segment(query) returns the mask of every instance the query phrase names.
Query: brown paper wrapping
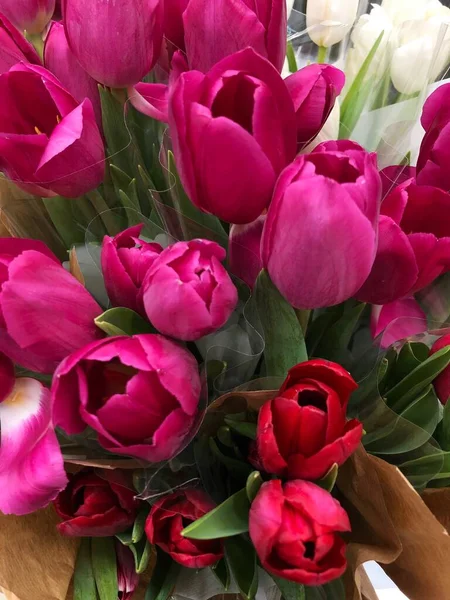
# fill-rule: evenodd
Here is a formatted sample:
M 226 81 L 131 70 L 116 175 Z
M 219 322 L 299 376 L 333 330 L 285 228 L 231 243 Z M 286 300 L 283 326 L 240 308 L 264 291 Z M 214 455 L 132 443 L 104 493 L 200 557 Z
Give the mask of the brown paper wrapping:
M 345 575 L 346 600 L 377 600 L 377 596 L 362 566 L 365 561 L 373 560 L 381 564 L 387 573 L 410 600 L 450 600 L 450 537 L 444 527 L 450 527 L 450 489 L 426 490 L 421 498 L 397 468 L 369 454 L 362 447 L 340 468 L 336 488 L 340 500 L 350 516 L 352 531 L 348 538 L 348 569 Z M 79 540 L 60 536 L 55 527 L 58 520 L 52 506 L 26 517 L 0 516 L 0 586 L 8 600 L 72 600 L 73 594 L 70 587 Z M 246 405 L 256 410 L 268 399 L 273 397 L 274 392 L 236 392 L 223 396 L 211 405 L 203 426 L 206 431 L 215 429 L 225 413 L 242 411 Z M 151 569 L 142 578 L 136 600 L 143 600 Z M 229 600 L 230 596 L 224 595 L 223 600 Z

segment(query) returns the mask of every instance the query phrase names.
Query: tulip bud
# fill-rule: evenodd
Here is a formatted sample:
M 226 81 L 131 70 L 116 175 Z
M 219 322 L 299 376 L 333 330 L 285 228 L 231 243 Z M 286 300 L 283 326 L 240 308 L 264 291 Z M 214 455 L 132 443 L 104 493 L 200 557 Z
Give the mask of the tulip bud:
M 143 301 L 146 313 L 150 321 L 160 332 L 181 340 L 196 340 L 215 331 L 224 325 L 234 310 L 237 302 L 237 291 L 227 272 L 221 263 L 225 258 L 225 251 L 217 243 L 206 240 L 193 240 L 189 242 L 179 242 L 169 247 L 158 256 L 149 270 L 142 287 Z
M 162 0 L 128 0 L 124 2 L 112 2 L 85 0 L 63 0 L 64 26 L 70 48 L 85 71 L 98 82 L 113 88 L 124 88 L 138 83 L 152 68 L 160 54 L 162 43 L 164 13 Z
M 53 22 L 47 35 L 44 48 L 44 59 L 45 67 L 55 75 L 79 103 L 83 102 L 87 97 L 91 100 L 96 116 L 97 124 L 102 127 L 102 117 L 99 92 L 97 83 L 82 67 L 69 48 L 65 34 L 63 25 L 57 22 Z
M 35 64 L 40 64 L 41 62 L 33 47 L 15 27 L 10 22 L 5 16 L 0 13 L 0 74 L 4 73 L 9 70 L 12 66 L 19 62 L 23 62 Z
M 306 10 L 306 19 L 309 37 L 319 46 L 326 47 L 331 46 L 343 40 L 352 27 L 357 15 L 359 0 L 317 0 L 308 0 Z
M 55 0 L 0 0 L 0 11 L 5 14 L 12 23 L 20 30 L 25 30 L 30 34 L 38 34 L 42 32 L 52 17 L 55 7 Z

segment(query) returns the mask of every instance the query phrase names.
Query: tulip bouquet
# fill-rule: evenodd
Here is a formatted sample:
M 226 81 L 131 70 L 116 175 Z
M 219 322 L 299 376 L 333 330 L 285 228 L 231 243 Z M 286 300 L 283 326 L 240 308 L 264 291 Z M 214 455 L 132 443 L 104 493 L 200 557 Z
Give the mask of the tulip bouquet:
M 319 60 L 298 70 L 293 46 L 289 44 L 286 0 L 61 0 L 0 0 L 0 202 L 4 232 L 0 240 L 0 589 L 15 600 L 165 600 L 171 597 L 207 600 L 220 594 L 254 600 L 362 600 L 376 597 L 360 568 L 366 560 L 377 559 L 411 599 L 448 598 L 448 537 L 439 521 L 447 524 L 450 475 L 450 355 L 448 288 L 450 265 L 450 181 L 449 177 L 450 85 L 440 86 L 422 105 L 422 142 L 415 167 L 408 152 L 389 165 L 349 136 L 367 98 L 364 81 L 381 41 L 379 34 L 353 81 L 327 61 L 338 38 L 315 0 L 306 15 L 312 39 L 320 46 Z M 343 128 L 332 137 L 323 133 L 343 93 Z M 339 35 L 348 35 L 357 16 L 358 3 L 348 1 Z M 401 70 L 401 51 L 392 64 L 394 87 Z M 358 22 L 348 60 L 355 60 Z

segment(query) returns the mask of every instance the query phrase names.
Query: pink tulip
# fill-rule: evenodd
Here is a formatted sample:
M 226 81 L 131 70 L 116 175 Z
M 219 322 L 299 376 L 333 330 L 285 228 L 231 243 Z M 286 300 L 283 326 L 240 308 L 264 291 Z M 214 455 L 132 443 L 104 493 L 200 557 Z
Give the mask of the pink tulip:
M 230 270 L 234 275 L 242 280 L 252 289 L 256 281 L 258 275 L 262 268 L 262 263 L 260 249 L 263 227 L 266 219 L 266 215 L 262 215 L 252 223 L 241 225 L 233 225 L 230 230 L 229 243 L 229 258 Z
M 33 512 L 48 505 L 67 484 L 61 452 L 51 421 L 51 403 L 50 393 L 39 381 L 29 378 L 14 379 L 14 371 L 12 363 L 5 356 L 0 354 L 0 368 L 2 387 L 2 396 L 0 402 L 0 419 L 1 435 L 0 458 L 0 511 L 5 514 L 23 515 Z
M 372 336 L 375 338 L 382 334 L 379 345 L 383 348 L 387 348 L 397 341 L 405 339 L 427 331 L 427 324 L 426 315 L 416 300 L 412 297 L 392 302 L 383 306 L 375 305 L 372 308 L 371 325 Z
M 169 103 L 169 122 L 177 166 L 184 186 L 192 202 L 201 209 L 231 223 L 247 223 L 256 219 L 270 202 L 276 178 L 281 171 L 295 156 L 296 146 L 295 116 L 293 104 L 285 84 L 273 66 L 249 48 L 222 60 L 205 75 L 197 71 L 183 72 L 173 86 Z
M 422 125 L 425 130 L 425 135 L 422 142 L 417 163 L 417 184 L 438 187 L 445 191 L 450 191 L 450 172 L 448 167 L 450 159 L 450 84 L 446 83 L 434 91 L 424 104 L 421 120 Z
M 191 0 L 172 0 L 169 2 L 164 2 L 164 37 L 167 48 L 168 58 L 169 62 L 170 62 L 174 53 L 178 50 L 185 52 L 184 24 L 183 19 L 183 14 Z
M 138 238 L 144 225 L 136 225 L 125 230 L 114 237 L 105 236 L 103 241 L 101 259 L 103 275 L 108 296 L 113 306 L 119 306 L 126 307 L 145 315 L 143 304 L 140 292 L 144 279 L 149 269 L 162 250 L 161 245 L 154 243 L 148 243 Z
M 382 202 L 381 209 L 377 255 L 371 272 L 367 280 L 356 295 L 358 299 L 375 304 L 385 304 L 410 296 L 430 284 L 439 276 L 450 269 L 450 195 L 438 188 L 418 184 L 411 178 L 398 185 Z
M 134 557 L 132 551 L 126 546 L 116 541 L 117 570 L 118 584 L 118 600 L 131 600 L 139 583 L 139 576 L 136 572 Z
M 26 239 L 0 238 L 0 261 L 1 265 L 0 282 L 0 350 L 15 362 L 30 370 L 47 373 L 53 372 L 59 362 L 75 350 L 100 337 L 101 333 L 95 325 L 94 319 L 102 313 L 102 309 L 80 283 L 62 267 L 58 260 L 42 242 Z
M 0 11 L 5 14 L 8 19 L 20 30 L 25 30 L 30 34 L 38 34 L 42 32 L 52 17 L 55 7 L 55 0 L 0 0 Z
M 193 240 L 188 242 L 179 242 L 167 248 L 156 258 L 148 272 L 142 287 L 142 299 L 147 316 L 155 328 L 164 334 L 182 340 L 196 340 L 215 331 L 224 325 L 237 305 L 237 291 L 227 272 L 221 263 L 225 258 L 226 254 L 224 249 L 214 242 L 206 240 Z
M 103 180 L 105 155 L 102 139 L 96 123 L 91 101 L 87 98 L 79 105 L 50 72 L 39 66 L 20 63 L 11 68 L 8 72 L 0 75 L 0 94 L 2 98 L 0 109 L 0 168 L 11 179 L 26 191 L 36 195 L 47 197 L 57 195 L 77 197 L 97 187 Z
M 367 153 L 355 143 L 345 140 L 338 142 L 327 142 L 319 145 L 311 154 L 300 156 L 282 172 L 277 183 L 264 228 L 262 242 L 262 261 L 272 280 L 286 299 L 296 308 L 309 309 L 339 304 L 354 295 L 369 274 L 375 257 L 377 236 L 377 227 L 381 190 L 381 183 L 376 164 L 376 155 Z
M 97 82 L 92 78 L 88 74 L 82 67 L 69 48 L 65 34 L 63 25 L 57 22 L 53 22 L 48 32 L 45 43 L 44 50 L 44 63 L 46 68 L 54 74 L 65 87 L 70 92 L 77 102 L 82 103 L 87 97 L 91 101 L 95 112 L 97 123 L 101 129 L 102 125 L 102 116 L 99 91 Z
M 54 376 L 52 390 L 54 422 L 70 435 L 80 433 L 88 426 L 97 432 L 100 444 L 107 450 L 115 454 L 132 456 L 153 462 L 171 459 L 183 448 L 192 435 L 196 420 L 201 384 L 196 360 L 192 354 L 177 344 L 159 335 L 147 334 L 130 337 L 111 337 L 88 345 L 70 356 L 61 363 Z
M 266 58 L 281 72 L 286 54 L 287 26 L 286 3 L 281 0 L 189 0 L 182 16 L 184 27 L 184 42 L 189 68 L 206 72 L 225 57 L 248 47 L 253 48 L 257 53 Z M 177 40 L 179 44 L 180 39 L 178 30 Z
M 433 382 L 434 387 L 437 395 L 442 404 L 446 404 L 450 397 L 450 367 L 446 367 L 437 377 Z M 450 346 L 450 334 L 446 334 L 437 340 L 431 348 L 431 355 L 446 347 Z
M 32 46 L 24 37 L 10 22 L 5 16 L 0 13 L 0 74 L 6 72 L 14 65 L 19 62 L 31 63 L 36 64 L 41 64 L 39 57 Z
M 107 86 L 115 88 L 124 88 L 135 84 L 148 74 L 158 59 L 161 50 L 163 30 L 163 0 L 128 0 L 124 2 L 118 2 L 83 0 L 62 0 L 65 30 L 69 46 L 83 68 L 95 80 Z
M 300 150 L 308 145 L 319 133 L 331 113 L 337 97 L 340 93 L 345 83 L 345 76 L 343 72 L 333 66 L 320 64 L 311 64 L 290 75 L 285 81 L 293 99 L 297 123 L 297 142 Z

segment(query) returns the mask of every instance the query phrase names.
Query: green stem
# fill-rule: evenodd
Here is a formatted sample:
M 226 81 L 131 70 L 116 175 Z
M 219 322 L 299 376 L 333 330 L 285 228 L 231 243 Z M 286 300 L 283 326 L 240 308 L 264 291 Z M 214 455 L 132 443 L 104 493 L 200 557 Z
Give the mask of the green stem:
M 31 44 L 32 44 L 40 58 L 43 59 L 44 46 L 44 42 L 41 34 L 32 34 L 26 33 L 26 37 Z
M 90 201 L 92 205 L 97 212 L 104 224 L 106 228 L 109 235 L 116 235 L 120 230 L 116 216 L 113 211 L 109 208 L 102 195 L 96 189 L 86 194 L 86 196 Z
M 318 49 L 318 50 L 317 62 L 320 64 L 326 63 L 327 52 L 327 48 L 323 46 L 319 46 Z
M 286 57 L 288 62 L 288 66 L 290 73 L 294 73 L 297 72 L 298 68 L 297 64 L 293 47 L 291 42 L 287 43 Z
M 306 336 L 306 334 L 310 318 L 312 311 L 310 310 L 297 310 L 296 308 L 295 312 L 298 320 L 303 332 L 303 335 Z

